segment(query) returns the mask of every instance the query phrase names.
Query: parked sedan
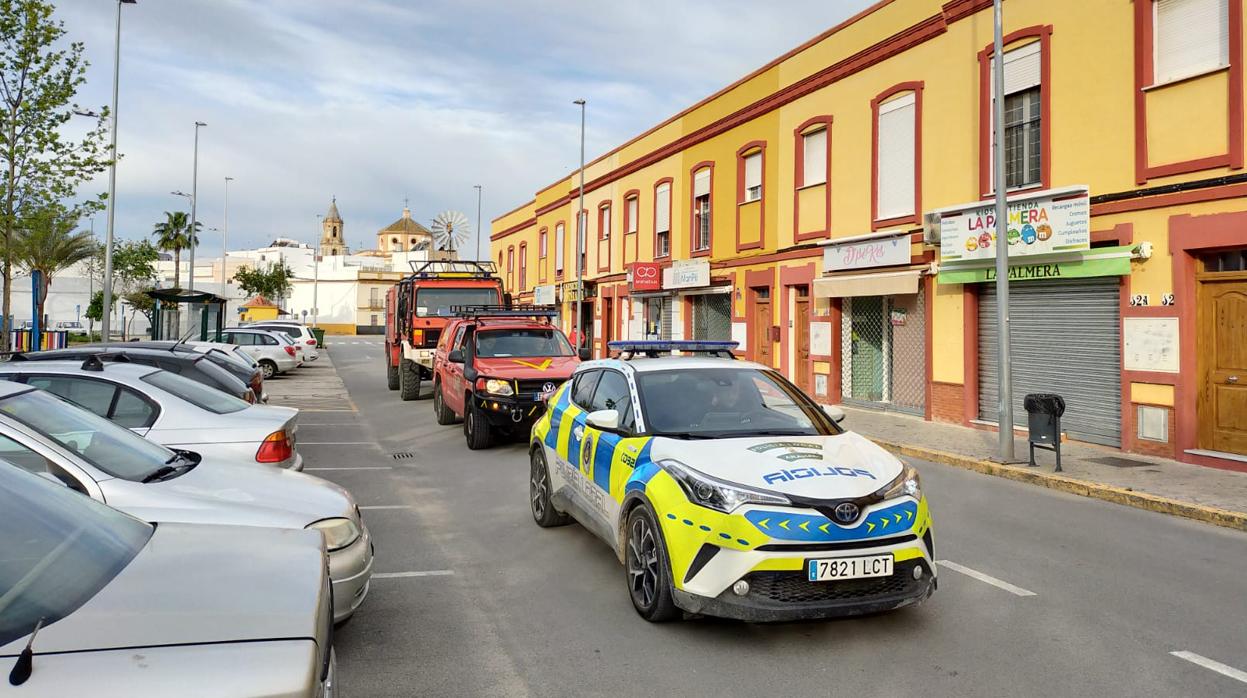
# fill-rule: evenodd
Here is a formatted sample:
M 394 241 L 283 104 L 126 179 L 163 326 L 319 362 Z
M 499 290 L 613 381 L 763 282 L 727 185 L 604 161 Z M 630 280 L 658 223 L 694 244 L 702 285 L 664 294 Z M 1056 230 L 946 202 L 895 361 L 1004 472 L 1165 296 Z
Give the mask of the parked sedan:
M 310 328 L 303 324 L 289 321 L 263 321 L 245 325 L 248 328 L 274 330 L 286 333 L 298 344 L 303 346 L 307 362 L 314 361 L 319 358 L 319 344 Z
M 18 353 L 10 357 L 13 362 L 72 360 L 81 361 L 93 355 L 104 361 L 137 363 L 155 367 L 178 374 L 249 402 L 254 402 L 260 395 L 241 379 L 215 364 L 209 357 L 196 353 L 181 353 L 170 351 L 166 347 L 154 348 L 133 347 L 134 343 L 116 343 L 110 344 L 84 345 L 58 350 Z
M 173 373 L 138 364 L 102 362 L 92 356 L 84 361 L 48 361 L 0 364 L 0 379 L 25 383 L 51 392 L 156 442 L 170 447 L 215 454 L 238 463 L 249 462 L 265 464 L 298 471 L 304 466 L 296 447 L 298 412 L 295 408 L 250 404 Z
M 283 343 L 275 332 L 244 328 L 229 328 L 221 332 L 220 341 L 239 346 L 256 360 L 262 370 L 265 379 L 297 368 L 298 362 L 293 344 Z
M 219 367 L 230 373 L 250 387 L 260 402 L 267 402 L 267 397 L 263 385 L 263 374 L 257 363 L 235 345 L 213 342 L 185 342 L 168 340 L 130 342 L 119 345 L 107 345 L 111 347 L 164 350 L 175 354 L 202 355 Z M 86 345 L 92 347 L 102 345 Z
M 10 383 L 0 384 L 0 460 L 64 483 L 69 488 L 147 521 L 220 524 L 318 530 L 325 536 L 335 600 L 335 622 L 349 617 L 367 595 L 373 558 L 371 538 L 352 496 L 338 485 L 310 475 L 237 464 L 216 454 L 204 455 L 161 446 L 45 392 Z

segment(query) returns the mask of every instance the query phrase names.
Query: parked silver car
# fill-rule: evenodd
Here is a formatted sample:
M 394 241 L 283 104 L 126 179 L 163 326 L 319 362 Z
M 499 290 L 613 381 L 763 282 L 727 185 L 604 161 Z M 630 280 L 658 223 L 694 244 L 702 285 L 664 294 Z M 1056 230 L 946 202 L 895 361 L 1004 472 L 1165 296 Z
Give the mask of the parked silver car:
M 332 604 L 322 536 L 312 531 L 168 523 L 151 525 L 12 466 L 0 463 L 0 602 L 0 663 L 6 676 L 5 695 L 36 696 L 154 697 L 196 695 L 325 698 L 334 696 L 336 667 L 332 644 Z
M 264 321 L 246 324 L 246 328 L 273 330 L 279 331 L 287 334 L 298 344 L 303 347 L 306 361 L 316 361 L 319 357 L 319 345 L 313 332 L 305 325 L 297 322 L 276 320 L 277 321 Z
M 146 521 L 219 524 L 320 530 L 327 542 L 330 576 L 333 582 L 336 622 L 349 617 L 367 595 L 373 562 L 372 539 L 353 498 L 342 486 L 306 474 L 230 463 L 227 459 L 165 448 L 48 393 L 11 383 L 0 384 L 0 460 L 61 482 L 70 488 Z
M 278 333 L 259 329 L 237 328 L 228 328 L 220 334 L 220 342 L 238 345 L 260 365 L 266 380 L 276 375 L 295 369 L 298 365 L 297 352 L 293 343 L 280 341 Z
M 101 362 L 89 356 L 85 361 L 55 361 L 11 362 L 0 364 L 0 379 L 24 383 L 53 393 L 165 446 L 212 454 L 236 463 L 255 462 L 298 471 L 303 468 L 303 460 L 297 449 L 297 408 L 251 404 L 176 374 L 137 363 Z

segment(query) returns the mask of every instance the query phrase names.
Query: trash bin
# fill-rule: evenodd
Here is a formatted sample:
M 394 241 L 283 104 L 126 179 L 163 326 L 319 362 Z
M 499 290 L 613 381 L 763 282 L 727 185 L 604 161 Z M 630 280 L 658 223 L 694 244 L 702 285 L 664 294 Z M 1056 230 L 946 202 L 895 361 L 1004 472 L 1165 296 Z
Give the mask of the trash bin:
M 1055 472 L 1062 471 L 1060 450 L 1061 440 L 1061 417 L 1065 410 L 1065 403 L 1061 395 L 1036 393 L 1025 395 L 1023 405 L 1028 414 L 1029 466 L 1036 466 L 1034 454 L 1036 448 L 1054 451 L 1056 462 Z
M 317 343 L 317 348 L 324 348 L 324 342 L 325 332 L 323 328 L 313 327 L 311 330 Z

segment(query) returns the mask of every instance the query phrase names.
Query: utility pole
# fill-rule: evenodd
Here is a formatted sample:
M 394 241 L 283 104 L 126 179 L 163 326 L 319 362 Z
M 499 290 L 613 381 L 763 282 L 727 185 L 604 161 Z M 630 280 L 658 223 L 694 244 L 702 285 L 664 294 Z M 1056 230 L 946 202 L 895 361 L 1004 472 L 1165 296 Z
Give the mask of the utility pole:
M 576 253 L 575 257 L 577 288 L 575 327 L 578 347 L 583 346 L 585 342 L 582 318 L 582 304 L 585 291 L 583 280 L 582 249 L 587 232 L 587 221 L 584 215 L 585 150 L 585 119 L 586 101 L 582 98 L 573 102 L 581 107 L 580 149 L 579 200 L 577 214 L 577 232 Z
M 482 233 L 481 224 L 481 212 L 482 190 L 482 185 L 477 184 L 473 186 L 477 190 L 478 196 L 477 229 L 476 234 L 475 259 L 480 261 L 480 237 Z
M 313 307 L 312 311 L 313 327 L 318 327 L 318 283 L 320 256 L 319 238 L 321 225 L 322 214 L 317 214 L 317 236 L 316 243 L 313 247 L 313 265 L 314 269 L 313 290 Z
M 195 252 L 197 245 L 196 227 L 197 205 L 197 171 L 198 149 L 198 135 L 200 127 L 207 126 L 202 122 L 196 121 L 195 125 L 192 186 L 191 199 L 191 216 L 189 236 L 189 269 L 188 291 L 194 292 L 195 265 Z
M 993 88 L 994 151 L 995 229 L 996 256 L 995 263 L 997 299 L 998 392 L 999 458 L 1002 462 L 1015 461 L 1011 374 L 1007 223 L 1007 185 L 1004 148 L 1004 76 L 1002 14 L 1001 0 L 993 0 L 994 23 Z
M 228 196 L 229 188 L 229 184 L 234 178 L 226 175 L 224 178 L 225 187 L 224 192 L 224 212 L 222 230 L 222 260 L 221 273 L 222 295 L 225 296 L 225 288 L 227 281 L 228 231 L 228 206 L 229 200 Z
M 112 306 L 112 284 L 114 229 L 116 205 L 116 182 L 117 152 L 119 73 L 121 18 L 121 9 L 123 4 L 134 4 L 136 0 L 118 0 L 116 9 L 112 101 L 110 116 L 110 149 L 111 161 L 109 171 L 109 183 L 107 203 L 107 217 L 103 287 L 103 308 L 101 323 L 101 340 L 109 342 Z

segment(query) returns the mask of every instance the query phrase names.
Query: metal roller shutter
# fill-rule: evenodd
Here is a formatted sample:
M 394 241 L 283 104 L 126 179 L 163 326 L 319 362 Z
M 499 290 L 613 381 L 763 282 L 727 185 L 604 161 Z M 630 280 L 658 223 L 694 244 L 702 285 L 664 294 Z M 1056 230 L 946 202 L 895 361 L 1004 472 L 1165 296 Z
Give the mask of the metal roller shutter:
M 1028 419 L 1022 401 L 1027 393 L 1055 393 L 1063 396 L 1067 407 L 1060 426 L 1073 439 L 1113 446 L 1121 446 L 1121 426 L 1119 282 L 1116 277 L 1057 282 L 1031 281 L 1010 285 L 1010 304 L 1014 424 L 1025 427 Z M 980 285 L 979 310 L 979 418 L 993 422 L 998 420 L 996 314 L 996 291 L 993 283 Z
M 731 321 L 730 294 L 719 294 L 706 294 L 692 297 L 693 329 L 693 340 L 731 341 Z
M 667 296 L 662 298 L 662 305 L 660 325 L 660 339 L 665 341 L 672 339 L 673 323 L 673 297 Z

